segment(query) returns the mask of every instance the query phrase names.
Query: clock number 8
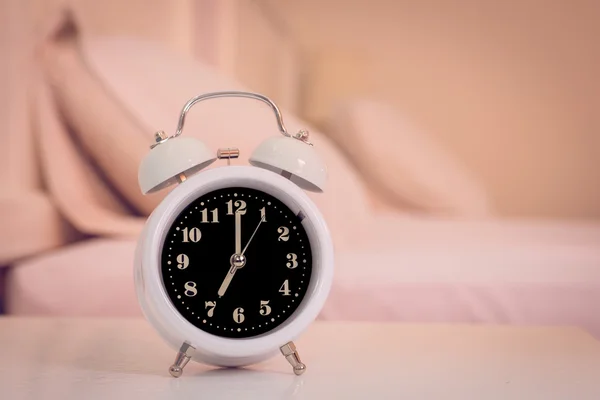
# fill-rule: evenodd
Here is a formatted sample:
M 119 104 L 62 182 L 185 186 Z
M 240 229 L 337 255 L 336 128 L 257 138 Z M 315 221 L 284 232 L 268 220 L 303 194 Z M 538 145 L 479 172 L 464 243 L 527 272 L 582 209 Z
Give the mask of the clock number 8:
M 196 283 L 192 281 L 188 281 L 190 282 L 186 282 L 184 286 L 185 290 L 184 294 L 189 297 L 193 297 L 197 295 Z

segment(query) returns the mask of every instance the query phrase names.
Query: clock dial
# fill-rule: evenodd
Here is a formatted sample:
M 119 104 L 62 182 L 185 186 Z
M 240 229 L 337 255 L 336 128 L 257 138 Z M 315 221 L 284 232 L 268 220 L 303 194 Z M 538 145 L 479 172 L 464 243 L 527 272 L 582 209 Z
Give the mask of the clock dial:
M 204 195 L 194 201 L 179 214 L 169 229 L 162 249 L 161 264 L 163 283 L 172 303 L 182 316 L 201 330 L 221 337 L 240 338 L 256 336 L 272 330 L 287 320 L 297 309 L 305 295 L 309 284 L 312 270 L 312 255 L 309 240 L 302 223 L 302 219 L 275 197 L 255 189 L 237 187 L 217 190 Z

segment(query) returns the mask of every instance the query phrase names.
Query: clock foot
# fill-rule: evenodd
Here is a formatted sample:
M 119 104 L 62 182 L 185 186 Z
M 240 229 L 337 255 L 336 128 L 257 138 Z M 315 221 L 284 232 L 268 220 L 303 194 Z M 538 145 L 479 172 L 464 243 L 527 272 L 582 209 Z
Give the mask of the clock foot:
M 293 342 L 289 342 L 280 348 L 281 352 L 293 368 L 294 373 L 297 375 L 303 374 L 306 370 L 306 364 L 302 363 L 299 356 L 294 343 Z
M 191 358 L 195 350 L 195 348 L 191 346 L 188 342 L 184 342 L 181 346 L 176 356 L 174 363 L 169 367 L 169 372 L 173 377 L 177 378 L 181 376 L 184 368 L 187 364 Z

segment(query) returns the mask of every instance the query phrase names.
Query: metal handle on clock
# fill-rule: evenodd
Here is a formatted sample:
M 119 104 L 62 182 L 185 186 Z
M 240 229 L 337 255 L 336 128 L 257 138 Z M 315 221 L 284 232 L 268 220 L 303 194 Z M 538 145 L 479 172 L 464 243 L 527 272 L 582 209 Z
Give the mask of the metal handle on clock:
M 278 127 L 281 134 L 287 137 L 292 137 L 287 131 L 284 124 L 282 115 L 277 105 L 267 97 L 257 93 L 238 91 L 223 91 L 221 92 L 215 92 L 199 95 L 189 100 L 184 106 L 181 112 L 176 132 L 170 138 L 179 137 L 182 133 L 186 116 L 191 107 L 202 101 L 215 98 L 226 97 L 236 97 L 256 99 L 269 105 L 273 111 L 276 117 Z

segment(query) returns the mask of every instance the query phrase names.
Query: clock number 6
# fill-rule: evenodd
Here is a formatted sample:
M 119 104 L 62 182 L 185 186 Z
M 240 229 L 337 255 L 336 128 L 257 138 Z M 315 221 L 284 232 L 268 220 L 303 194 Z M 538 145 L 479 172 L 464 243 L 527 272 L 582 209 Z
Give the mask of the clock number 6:
M 236 323 L 241 324 L 245 319 L 245 317 L 243 313 L 244 311 L 244 309 L 240 307 L 239 307 L 235 309 L 233 313 L 233 318 Z

